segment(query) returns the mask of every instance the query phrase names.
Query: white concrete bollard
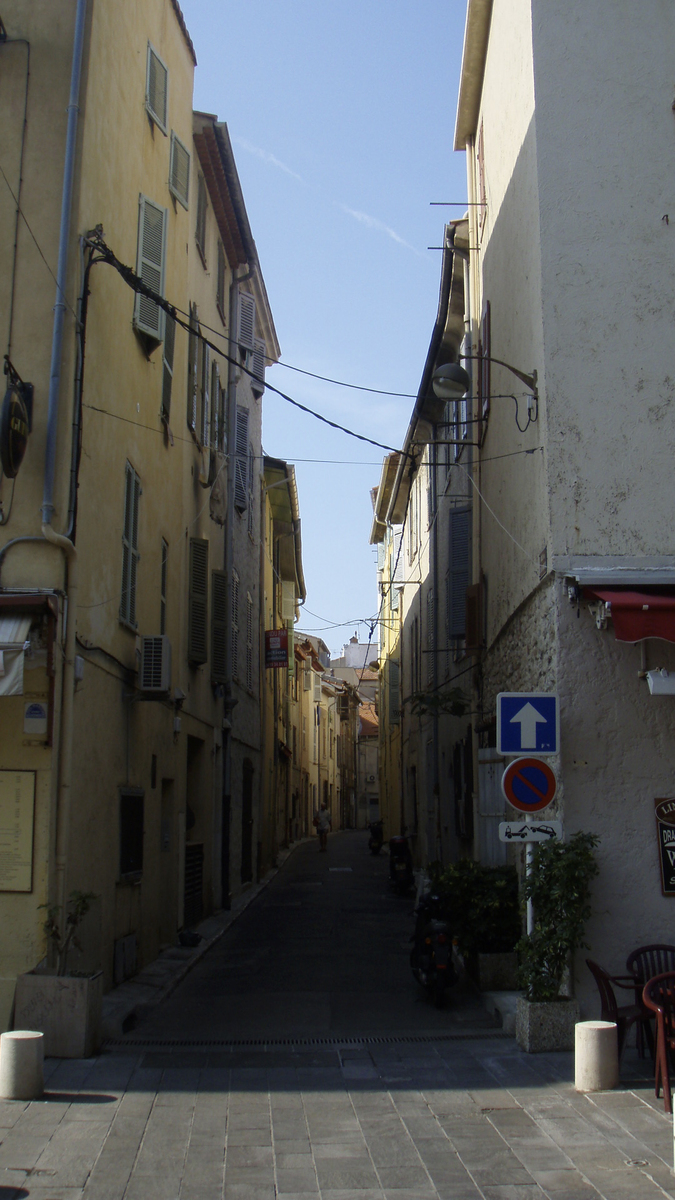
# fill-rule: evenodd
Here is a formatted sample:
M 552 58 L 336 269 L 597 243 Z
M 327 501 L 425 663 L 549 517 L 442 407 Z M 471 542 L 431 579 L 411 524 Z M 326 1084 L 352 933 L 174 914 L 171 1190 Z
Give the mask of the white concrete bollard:
M 616 1023 L 605 1021 L 586 1021 L 575 1024 L 575 1089 L 581 1092 L 589 1092 L 613 1089 L 619 1081 L 618 1042 Z
M 44 1035 L 41 1031 L 8 1031 L 0 1034 L 0 1098 L 14 1100 L 33 1100 L 44 1094 Z

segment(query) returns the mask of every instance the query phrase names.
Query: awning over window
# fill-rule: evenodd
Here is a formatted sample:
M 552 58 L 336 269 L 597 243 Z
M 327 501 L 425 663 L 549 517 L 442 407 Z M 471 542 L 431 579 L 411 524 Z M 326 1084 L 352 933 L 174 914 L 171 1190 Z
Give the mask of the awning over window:
M 12 614 L 0 617 L 0 696 L 23 695 L 24 645 L 29 635 L 30 627 L 34 618 L 29 615 Z
M 656 638 L 675 643 L 675 591 L 661 593 L 607 588 L 593 588 L 585 587 L 584 596 L 603 601 L 611 606 L 611 617 L 617 640 L 633 643 L 649 638 Z

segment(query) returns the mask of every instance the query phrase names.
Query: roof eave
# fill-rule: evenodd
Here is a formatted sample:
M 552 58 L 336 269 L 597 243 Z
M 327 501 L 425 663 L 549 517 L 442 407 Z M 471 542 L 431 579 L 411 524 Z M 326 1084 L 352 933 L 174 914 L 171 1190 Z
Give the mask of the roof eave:
M 465 151 L 467 141 L 476 134 L 480 106 L 493 0 L 469 0 L 466 19 L 454 142 L 454 150 Z

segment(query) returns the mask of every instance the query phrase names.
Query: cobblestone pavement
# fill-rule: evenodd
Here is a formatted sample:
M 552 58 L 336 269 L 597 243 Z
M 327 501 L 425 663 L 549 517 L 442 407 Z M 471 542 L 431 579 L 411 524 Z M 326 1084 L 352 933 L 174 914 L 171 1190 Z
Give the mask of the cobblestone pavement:
M 382 891 L 384 865 L 362 857 L 357 835 L 333 838 L 329 855 L 314 860 L 315 846 L 299 847 L 271 884 L 166 1001 L 95 1060 L 47 1061 L 45 1099 L 30 1103 L 0 1103 L 0 1200 L 269 1200 L 598 1200 L 640 1200 L 675 1196 L 672 1121 L 654 1098 L 648 1065 L 628 1052 L 620 1089 L 587 1097 L 573 1091 L 573 1054 L 526 1055 L 496 1029 L 467 992 L 440 1014 L 417 996 L 412 980 L 393 968 L 406 966 L 410 905 Z M 369 989 L 376 974 L 362 956 L 353 967 L 354 930 L 369 914 L 344 910 L 363 908 L 368 889 L 379 898 L 380 986 L 371 1005 Z M 302 932 L 313 940 L 305 906 L 315 911 L 333 965 L 315 962 L 315 975 L 302 992 L 301 958 L 293 945 Z M 230 955 L 242 955 L 257 926 L 265 949 L 262 969 L 252 964 L 253 975 L 226 970 Z M 321 901 L 296 901 L 302 882 L 321 882 Z M 284 1010 L 302 996 L 304 1029 Z M 379 1031 L 370 1028 L 378 1004 L 382 1015 Z M 329 872 L 350 860 L 352 871 Z

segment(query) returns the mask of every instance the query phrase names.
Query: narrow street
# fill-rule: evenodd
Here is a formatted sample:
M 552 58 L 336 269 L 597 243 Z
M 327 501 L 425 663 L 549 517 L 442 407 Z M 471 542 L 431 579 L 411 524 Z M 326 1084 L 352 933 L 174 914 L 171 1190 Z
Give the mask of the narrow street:
M 445 1008 L 439 1012 L 417 986 L 408 965 L 414 898 L 395 895 L 388 882 L 388 855 L 372 856 L 367 850 L 367 832 L 345 832 L 331 835 L 327 854 L 320 854 L 314 840 L 296 848 L 269 886 L 231 927 L 165 1003 L 139 1024 L 131 1036 L 154 1039 L 276 1040 L 288 1038 L 334 1038 L 490 1029 L 494 1024 L 472 992 L 454 990 Z
M 419 994 L 407 964 L 412 901 L 394 896 L 388 888 L 386 856 L 374 861 L 367 853 L 365 834 L 341 833 L 331 838 L 326 856 L 311 842 L 296 847 L 273 880 L 166 1000 L 94 1060 L 47 1060 L 45 1096 L 41 1101 L 0 1103 L 0 1200 L 274 1200 L 624 1200 L 661 1200 L 672 1195 L 672 1121 L 655 1098 L 648 1064 L 627 1053 L 619 1089 L 585 1096 L 574 1091 L 572 1053 L 526 1055 L 491 1025 L 476 996 L 466 990 L 439 1013 Z

